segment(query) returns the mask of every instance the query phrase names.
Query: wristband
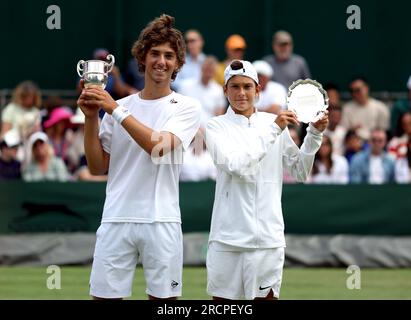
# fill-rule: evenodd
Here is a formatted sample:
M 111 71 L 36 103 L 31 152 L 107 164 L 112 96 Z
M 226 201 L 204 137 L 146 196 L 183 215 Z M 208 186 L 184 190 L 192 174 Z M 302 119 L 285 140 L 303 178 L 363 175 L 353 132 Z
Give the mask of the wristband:
M 112 118 L 113 116 L 114 120 L 120 124 L 130 115 L 131 115 L 128 109 L 122 106 L 117 106 L 112 113 Z

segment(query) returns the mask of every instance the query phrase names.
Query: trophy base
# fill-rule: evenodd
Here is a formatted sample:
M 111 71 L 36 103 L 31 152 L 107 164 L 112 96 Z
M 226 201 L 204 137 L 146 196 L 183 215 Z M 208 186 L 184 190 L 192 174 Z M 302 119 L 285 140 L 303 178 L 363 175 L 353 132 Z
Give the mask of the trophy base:
M 98 86 L 102 88 L 103 89 L 105 89 L 106 85 L 107 84 L 102 83 L 98 83 L 88 82 L 90 83 L 85 83 L 84 86 L 85 88 L 89 88 L 91 86 Z

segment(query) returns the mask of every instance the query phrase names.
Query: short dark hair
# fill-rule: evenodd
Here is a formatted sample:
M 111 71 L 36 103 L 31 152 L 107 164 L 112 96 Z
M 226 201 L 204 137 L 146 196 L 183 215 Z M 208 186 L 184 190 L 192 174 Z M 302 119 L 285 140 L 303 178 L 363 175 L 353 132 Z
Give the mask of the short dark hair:
M 238 60 L 235 60 L 231 62 L 230 66 L 232 70 L 239 70 L 243 68 L 243 64 L 242 62 Z
M 323 89 L 327 91 L 330 90 L 335 90 L 339 92 L 340 91 L 338 86 L 335 83 L 330 82 L 326 83 L 323 87 Z
M 344 142 L 346 143 L 347 141 L 353 137 L 357 137 L 359 138 L 358 134 L 357 134 L 356 130 L 352 129 L 349 129 L 346 133 L 346 134 L 344 138 Z
M 154 46 L 166 43 L 169 43 L 171 47 L 176 53 L 178 66 L 177 70 L 173 73 L 172 77 L 173 81 L 176 77 L 178 72 L 185 63 L 185 54 L 186 48 L 184 38 L 182 34 L 178 29 L 174 28 L 174 24 L 175 20 L 174 17 L 164 14 L 150 22 L 140 34 L 138 39 L 134 44 L 131 51 L 132 54 L 136 59 L 138 63 L 139 71 L 145 73 L 145 68 L 144 61 L 149 50 Z
M 402 126 L 402 122 L 404 117 L 407 115 L 411 115 L 411 110 L 405 112 L 398 117 L 395 129 L 394 135 L 398 137 L 400 137 L 404 134 L 404 130 Z
M 359 80 L 364 82 L 367 86 L 369 85 L 368 80 L 363 76 L 354 76 L 356 77 L 352 77 L 349 83 L 350 86 L 352 82 L 357 81 Z

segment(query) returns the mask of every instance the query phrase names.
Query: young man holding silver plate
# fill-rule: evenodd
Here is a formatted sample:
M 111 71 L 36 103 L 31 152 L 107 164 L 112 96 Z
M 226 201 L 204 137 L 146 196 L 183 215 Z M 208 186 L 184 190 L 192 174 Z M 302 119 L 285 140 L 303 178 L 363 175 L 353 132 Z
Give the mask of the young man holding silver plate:
M 83 90 L 78 103 L 85 115 L 85 148 L 88 165 L 92 174 L 108 174 L 108 180 L 102 222 L 98 230 L 90 283 L 90 293 L 94 298 L 117 299 L 130 296 L 137 262 L 140 257 L 143 266 L 149 299 L 172 299 L 181 295 L 182 281 L 183 248 L 179 202 L 178 184 L 182 149 L 187 149 L 200 126 L 200 113 L 201 107 L 198 101 L 173 92 L 170 88 L 171 83 L 184 63 L 185 46 L 182 33 L 173 27 L 174 17 L 163 15 L 148 24 L 133 47 L 132 52 L 138 63 L 140 71 L 145 74 L 145 86 L 141 92 L 116 101 L 100 86 L 91 85 Z M 106 113 L 99 126 L 98 112 L 101 107 Z M 94 77 L 88 81 L 92 82 L 101 77 Z
M 289 103 L 294 109 L 280 111 L 278 115 L 258 111 L 253 105 L 260 92 L 256 69 L 247 61 L 235 60 L 225 69 L 225 79 L 224 92 L 230 104 L 226 114 L 210 119 L 206 129 L 206 143 L 218 170 L 207 258 L 208 292 L 215 299 L 278 299 L 281 285 L 285 243 L 284 226 L 281 202 L 283 167 L 298 181 L 305 181 L 313 165 L 314 157 L 322 142 L 322 133 L 328 125 L 327 98 L 318 101 L 318 87 L 309 82 L 299 84 L 312 86 L 316 89 L 295 86 L 289 94 Z M 300 150 L 295 144 L 290 136 L 287 125 L 292 124 L 298 125 L 300 120 L 310 122 L 307 135 Z M 311 108 L 315 103 L 317 110 L 311 120 L 300 110 L 307 106 Z M 324 112 L 318 119 L 314 119 L 320 111 Z M 301 104 L 294 104 L 294 98 Z

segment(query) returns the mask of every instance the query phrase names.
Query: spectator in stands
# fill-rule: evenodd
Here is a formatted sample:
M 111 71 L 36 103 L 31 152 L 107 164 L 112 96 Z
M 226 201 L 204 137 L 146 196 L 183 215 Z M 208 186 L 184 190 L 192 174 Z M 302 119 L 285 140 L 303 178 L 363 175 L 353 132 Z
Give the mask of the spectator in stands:
M 388 130 L 389 126 L 389 109 L 384 103 L 369 96 L 369 86 L 367 80 L 362 77 L 355 77 L 350 83 L 350 90 L 353 99 L 345 104 L 343 107 L 341 124 L 348 130 L 352 129 L 356 130 L 358 135 L 364 140 L 368 140 L 370 138 L 370 134 L 373 129 L 378 128 L 385 130 Z
M 70 172 L 73 173 L 79 169 L 81 160 L 85 153 L 84 146 L 84 128 L 85 118 L 84 114 L 78 106 L 75 114 L 70 118 L 71 128 L 73 132 L 70 145 L 68 146 L 66 154 L 67 154 L 67 166 Z
M 394 177 L 395 167 L 394 161 L 384 149 L 386 145 L 386 131 L 377 128 L 372 130 L 369 143 L 370 147 L 366 150 L 360 152 L 353 157 L 350 166 L 350 181 L 353 183 L 365 183 L 376 184 L 391 183 L 395 181 Z
M 138 68 L 138 64 L 136 58 L 131 58 L 133 59 L 130 59 L 126 69 L 124 73 L 124 79 L 125 83 L 134 88 L 138 91 L 141 91 L 144 87 L 144 74 L 141 73 Z
M 112 95 L 118 98 L 122 98 L 135 93 L 139 91 L 135 88 L 125 83 L 122 78 L 118 67 L 114 66 L 112 71 L 109 75 L 108 84 L 107 82 L 106 90 Z M 95 50 L 93 54 L 93 58 L 98 60 L 102 60 L 106 61 L 109 51 L 103 48 Z
M 411 76 L 410 76 L 407 83 L 408 94 L 408 98 L 406 99 L 399 99 L 393 106 L 391 110 L 390 125 L 390 132 L 393 137 L 394 135 L 398 137 L 397 132 L 399 130 L 401 130 L 401 125 L 400 121 L 399 121 L 402 115 L 407 112 L 411 112 Z
M 199 79 L 192 78 L 181 81 L 180 90 L 181 94 L 195 98 L 199 100 L 202 106 L 201 127 L 205 128 L 207 122 L 210 118 L 224 113 L 226 101 L 222 87 L 213 79 L 215 75 L 217 64 L 218 62 L 216 58 L 212 56 L 208 56 L 205 60 L 201 68 L 201 75 Z
M 327 134 L 331 140 L 333 145 L 333 151 L 335 154 L 342 155 L 344 154 L 344 139 L 346 135 L 347 131 L 341 124 L 342 111 L 341 107 L 329 106 L 328 110 L 329 112 L 329 125 L 326 131 Z
M 43 102 L 43 107 L 40 111 L 41 117 L 41 121 L 43 129 L 44 131 L 44 122 L 48 120 L 52 111 L 57 108 L 62 106 L 66 104 L 64 102 L 63 100 L 60 96 L 56 95 L 51 95 L 46 98 Z
M 320 150 L 316 153 L 312 173 L 308 182 L 318 184 L 347 184 L 349 181 L 349 167 L 348 162 L 346 158 L 333 152 L 333 146 L 330 137 L 324 135 Z
M 339 90 L 337 86 L 331 83 L 329 83 L 323 86 L 327 92 L 329 99 L 329 124 L 324 134 L 328 136 L 331 139 L 333 147 L 333 154 L 344 155 L 344 139 L 347 131 L 341 124 L 342 112 L 340 96 Z
M 395 179 L 397 183 L 405 184 L 406 182 L 407 184 L 411 183 L 411 139 L 409 139 L 406 148 L 407 151 L 404 157 L 403 157 L 396 159 L 395 164 Z
M 326 91 L 328 95 L 329 101 L 329 106 L 332 107 L 337 107 L 341 108 L 341 98 L 340 91 L 337 85 L 333 83 L 326 83 L 323 87 Z
M 200 32 L 193 29 L 189 29 L 185 34 L 185 39 L 187 50 L 186 61 L 172 84 L 172 86 L 176 91 L 181 92 L 181 85 L 183 81 L 192 79 L 199 80 L 201 76 L 202 71 L 202 67 L 207 56 L 203 52 L 204 41 Z
M 197 181 L 214 180 L 216 179 L 217 171 L 211 156 L 206 148 L 204 137 L 204 130 L 199 130 L 196 135 L 187 151 L 184 155 L 184 159 L 180 174 L 180 181 Z
M 227 38 L 225 44 L 225 48 L 227 56 L 226 59 L 218 64 L 215 79 L 222 87 L 224 84 L 224 72 L 227 66 L 234 60 L 243 60 L 245 52 L 246 47 L 247 47 L 245 39 L 241 35 L 233 34 Z
M 411 111 L 403 113 L 399 120 L 399 125 L 395 135 L 388 144 L 388 151 L 395 159 L 404 157 L 407 152 L 406 147 L 408 143 L 411 139 Z
M 83 181 L 96 182 L 107 181 L 108 177 L 107 175 L 92 175 L 88 167 L 87 160 L 85 155 L 82 155 L 80 159 L 78 167 L 74 173 L 74 178 L 78 181 Z
M 5 133 L 4 137 L 0 141 L 0 180 L 21 179 L 21 163 L 17 159 L 17 154 L 18 148 L 21 143 L 20 139 L 19 134 L 16 129 L 12 129 Z
M 29 149 L 31 152 L 28 156 L 28 165 L 23 168 L 22 176 L 24 180 L 29 182 L 46 181 L 56 181 L 65 182 L 70 178 L 66 167 L 62 159 L 54 156 L 53 147 L 49 144 L 49 140 L 47 136 L 44 132 L 36 132 L 29 137 Z
M 62 159 L 66 164 L 68 160 L 67 155 L 67 151 L 70 146 L 72 142 L 72 136 L 71 125 L 70 120 L 73 115 L 69 107 L 59 107 L 51 111 L 49 118 L 43 124 L 45 132 L 48 134 L 49 141 L 53 147 L 54 155 Z
M 68 168 L 70 172 L 76 180 L 83 181 L 107 181 L 107 175 L 95 176 L 97 175 L 92 175 L 88 167 L 87 162 L 85 155 L 84 142 L 84 130 L 85 118 L 84 114 L 79 107 L 78 107 L 74 116 L 71 117 L 70 120 L 73 129 L 73 133 L 72 142 L 67 151 L 68 164 Z
M 311 78 L 310 70 L 306 61 L 303 57 L 293 53 L 293 40 L 291 34 L 286 31 L 280 30 L 273 35 L 272 44 L 273 54 L 264 57 L 263 60 L 268 62 L 274 71 L 272 79 L 273 80 L 278 82 L 287 88 L 295 81 L 299 79 Z
M 301 146 L 301 140 L 299 134 L 298 127 L 294 126 L 288 126 L 288 129 L 291 137 L 295 144 L 299 147 Z
M 401 125 L 399 127 L 394 138 L 392 138 L 388 145 L 388 152 L 392 155 L 396 162 L 396 181 L 399 183 L 410 183 L 411 181 L 410 168 L 411 164 L 410 160 L 411 128 L 411 111 L 406 111 L 408 112 L 403 113 L 399 121 Z
M 344 141 L 344 155 L 348 162 L 351 163 L 351 160 L 354 155 L 359 152 L 363 149 L 363 142 L 356 132 L 355 130 L 348 130 L 345 136 Z
M 13 92 L 11 101 L 4 109 L 2 113 L 2 121 L 0 139 L 8 131 L 15 128 L 24 142 L 30 135 L 32 133 L 41 129 L 40 124 L 40 108 L 42 103 L 40 90 L 32 81 L 25 81 L 18 85 Z
M 257 72 L 259 81 L 261 88 L 260 94 L 258 100 L 255 104 L 258 110 L 259 110 L 276 114 L 281 110 L 286 108 L 286 104 L 287 92 L 285 87 L 279 83 L 274 81 L 270 80 L 274 73 L 272 68 L 266 61 L 258 60 L 253 63 L 253 65 Z

